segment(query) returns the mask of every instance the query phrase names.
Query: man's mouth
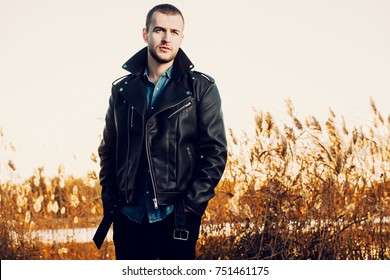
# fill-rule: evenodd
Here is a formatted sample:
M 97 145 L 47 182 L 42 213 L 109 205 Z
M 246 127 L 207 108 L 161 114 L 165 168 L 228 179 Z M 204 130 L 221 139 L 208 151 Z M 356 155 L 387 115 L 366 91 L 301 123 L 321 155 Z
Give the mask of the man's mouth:
M 159 49 L 163 51 L 169 51 L 172 49 L 168 46 L 159 46 Z

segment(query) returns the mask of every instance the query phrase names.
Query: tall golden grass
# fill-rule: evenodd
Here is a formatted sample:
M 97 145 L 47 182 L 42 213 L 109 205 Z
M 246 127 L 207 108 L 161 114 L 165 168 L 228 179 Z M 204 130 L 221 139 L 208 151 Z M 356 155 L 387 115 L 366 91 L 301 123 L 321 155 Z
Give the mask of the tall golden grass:
M 249 132 L 239 137 L 230 129 L 229 142 L 229 157 L 225 174 L 203 218 L 203 224 L 197 248 L 198 259 L 390 259 L 390 184 L 388 178 L 390 170 L 390 117 L 384 119 L 371 99 L 372 125 L 348 128 L 342 116 L 338 118 L 331 109 L 328 118 L 322 125 L 313 115 L 301 120 L 296 116 L 292 102 L 287 100 L 287 110 L 292 122 L 279 126 L 270 113 L 255 111 L 253 135 Z M 100 188 L 95 171 L 91 171 L 83 179 L 64 176 L 63 168 L 59 168 L 57 175 L 51 178 L 45 176 L 43 168 L 38 168 L 34 174 L 22 183 L 2 182 L 0 195 L 1 219 L 0 237 L 2 241 L 1 259 L 114 259 L 112 242 L 106 242 L 101 252 L 94 248 L 92 243 L 78 243 L 71 239 L 64 243 L 41 244 L 31 233 L 39 229 L 84 228 L 97 226 L 102 210 L 100 199 Z M 9 161 L 9 172 L 16 172 L 14 165 Z M 96 155 L 92 155 L 91 159 L 97 163 Z

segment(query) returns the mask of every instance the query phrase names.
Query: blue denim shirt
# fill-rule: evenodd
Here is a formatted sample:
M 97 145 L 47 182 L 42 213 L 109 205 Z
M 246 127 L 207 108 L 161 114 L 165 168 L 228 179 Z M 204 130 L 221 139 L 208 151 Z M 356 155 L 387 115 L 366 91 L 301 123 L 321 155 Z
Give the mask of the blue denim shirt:
M 155 209 L 153 201 L 154 195 L 151 179 L 148 172 L 146 176 L 145 184 L 144 188 L 139 190 L 136 195 L 136 199 L 139 203 L 135 206 L 129 205 L 125 205 L 121 211 L 131 220 L 136 222 L 141 223 L 146 213 L 150 223 L 160 221 L 170 214 L 173 210 L 173 205 L 169 206 L 161 206 L 160 204 L 158 209 Z M 159 79 L 156 84 L 152 83 L 149 78 L 147 73 L 147 69 L 145 69 L 144 76 L 146 83 L 147 105 L 148 114 L 153 112 L 155 102 L 162 93 L 165 87 L 171 78 L 172 74 L 172 65 Z

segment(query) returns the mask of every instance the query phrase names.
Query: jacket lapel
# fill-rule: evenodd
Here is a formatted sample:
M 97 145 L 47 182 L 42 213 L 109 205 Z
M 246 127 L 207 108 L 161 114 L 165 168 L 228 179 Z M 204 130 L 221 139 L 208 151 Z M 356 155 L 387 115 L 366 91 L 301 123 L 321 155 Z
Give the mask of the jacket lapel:
M 144 82 L 142 80 L 142 74 L 146 66 L 147 60 L 147 47 L 145 47 L 128 60 L 122 67 L 134 75 L 134 79 L 130 79 L 122 88 L 121 93 L 126 100 L 134 106 L 136 110 L 145 115 L 146 99 L 146 90 Z M 173 74 L 172 79 L 168 84 L 157 100 L 155 105 L 154 105 L 156 112 L 164 109 L 179 103 L 190 96 L 192 93 L 181 84 L 177 80 L 180 76 L 189 71 L 194 67 L 192 63 L 183 51 L 180 48 L 174 61 L 173 68 Z
M 122 95 L 139 113 L 144 114 L 146 105 L 146 90 L 144 82 L 143 82 L 141 77 L 137 77 L 127 82 L 127 84 L 124 84 L 122 88 L 119 89 Z
M 191 92 L 176 81 L 175 80 L 171 80 L 167 85 L 157 100 L 155 106 L 154 105 L 156 113 L 157 112 L 178 104 L 183 101 L 187 98 L 192 94 Z

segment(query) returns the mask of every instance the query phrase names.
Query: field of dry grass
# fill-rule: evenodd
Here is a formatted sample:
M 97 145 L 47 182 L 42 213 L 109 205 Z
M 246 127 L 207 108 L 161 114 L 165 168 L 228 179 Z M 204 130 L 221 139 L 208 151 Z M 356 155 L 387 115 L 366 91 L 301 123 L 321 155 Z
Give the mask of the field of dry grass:
M 386 119 L 377 111 L 374 101 L 370 103 L 373 118 L 370 128 L 365 126 L 348 128 L 343 119 L 331 110 L 326 123 L 320 124 L 312 115 L 301 121 L 295 115 L 293 104 L 287 100 L 287 110 L 292 122 L 278 125 L 270 113 L 259 111 L 255 112 L 253 135 L 249 132 L 239 137 L 231 130 L 229 137 L 229 159 L 225 174 L 203 218 L 203 225 L 197 249 L 199 259 L 385 259 L 390 259 L 390 116 Z M 14 183 L 10 180 L 1 183 L 0 196 L 0 216 L 1 259 L 114 259 L 113 244 L 107 240 L 99 252 L 91 242 L 79 243 L 73 238 L 61 243 L 55 241 L 43 244 L 31 233 L 41 230 L 96 227 L 101 216 L 100 188 L 95 171 L 91 171 L 83 178 L 66 177 L 61 166 L 56 176 L 48 178 L 41 167 L 22 183 Z M 12 176 L 18 170 L 11 160 L 1 167 Z M 6 147 L 1 134 L 0 139 L 2 147 Z M 90 160 L 97 161 L 96 156 L 92 155 Z

